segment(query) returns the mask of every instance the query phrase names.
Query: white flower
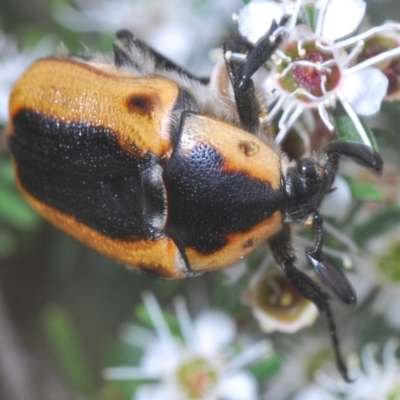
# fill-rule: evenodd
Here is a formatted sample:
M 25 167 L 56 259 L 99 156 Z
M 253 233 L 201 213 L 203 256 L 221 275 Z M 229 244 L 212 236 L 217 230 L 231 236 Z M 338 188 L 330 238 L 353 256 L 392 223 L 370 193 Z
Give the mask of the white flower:
M 400 35 L 398 31 L 390 32 L 383 32 L 365 40 L 364 52 L 363 50 L 357 58 L 358 62 L 363 61 L 379 55 L 386 52 L 391 51 L 400 45 Z M 400 97 L 400 72 L 399 68 L 400 62 L 400 57 L 396 57 L 391 59 L 387 59 L 376 65 L 387 77 L 389 82 L 389 85 L 387 93 L 384 100 L 388 102 L 393 101 L 398 101 Z
M 376 285 L 379 289 L 374 302 L 374 311 L 385 316 L 388 322 L 396 329 L 400 330 L 400 307 L 398 307 L 400 300 L 400 227 L 398 226 L 375 238 L 370 241 L 367 247 L 373 261 L 370 267 L 373 271 Z
M 284 360 L 281 368 L 277 375 L 272 378 L 268 383 L 268 388 L 262 399 L 269 400 L 283 400 L 292 399 L 294 394 L 299 392 L 303 388 L 313 383 L 314 376 L 319 370 L 328 368 L 330 373 L 335 374 L 334 367 L 331 356 L 331 350 L 329 344 L 326 340 L 328 338 L 320 335 L 312 335 L 309 330 L 306 334 L 292 336 L 287 340 L 284 341 Z M 317 400 L 324 400 L 322 398 Z
M 353 200 L 351 190 L 345 179 L 340 176 L 336 176 L 332 187 L 336 189 L 331 193 L 325 197 L 320 208 L 321 214 L 326 217 L 334 217 L 339 220 L 343 220 L 349 212 Z
M 267 32 L 273 20 L 279 21 L 285 13 L 285 7 L 281 4 L 273 2 L 269 2 L 267 6 L 268 8 L 268 12 L 266 12 L 266 4 L 265 0 L 255 0 L 250 2 L 247 6 L 241 9 L 238 14 L 239 28 L 239 33 L 254 43 Z M 262 22 L 258 23 L 257 18 L 262 18 Z
M 147 383 L 140 386 L 135 395 L 135 400 L 188 400 L 192 399 L 205 400 L 253 400 L 257 399 L 257 385 L 253 376 L 242 368 L 247 364 L 267 357 L 272 352 L 267 342 L 260 342 L 249 346 L 241 353 L 234 352 L 232 346 L 235 335 L 235 327 L 231 318 L 221 312 L 209 311 L 202 313 L 192 322 L 185 305 L 182 301 L 176 303 L 176 310 L 180 328 L 184 341 L 179 341 L 172 336 L 158 303 L 151 294 L 145 294 L 144 301 L 148 312 L 156 331 L 156 336 L 147 335 L 147 339 L 142 335 L 138 343 L 140 347 L 145 347 L 145 352 L 139 367 L 121 367 L 109 368 L 104 372 L 107 379 L 136 379 L 157 381 L 157 383 Z M 135 336 L 131 334 L 127 336 L 130 341 L 135 340 Z
M 372 300 L 372 310 L 375 314 L 382 315 L 393 328 L 400 330 L 400 318 L 398 305 L 400 301 L 400 226 L 398 222 L 398 207 L 400 203 L 400 170 L 391 161 L 391 157 L 397 157 L 396 153 L 392 155 L 386 149 L 385 156 L 385 172 L 380 176 L 369 174 L 360 166 L 348 164 L 343 172 L 353 181 L 363 186 L 374 188 L 370 200 L 365 202 L 359 210 L 353 217 L 352 223 L 341 229 L 343 235 L 349 234 L 351 236 L 351 231 L 356 225 L 356 231 L 368 237 L 368 242 L 362 244 L 361 252 L 349 242 L 347 253 L 351 256 L 355 269 L 347 276 L 357 291 L 358 305 L 366 299 Z M 371 236 L 370 229 L 376 229 L 375 235 Z M 329 232 L 330 226 L 325 224 L 325 232 Z
M 315 385 L 311 385 L 311 386 L 306 388 L 302 390 L 293 397 L 292 400 L 337 400 L 337 397 L 335 397 L 324 389 L 319 387 Z
M 273 59 L 269 81 L 264 84 L 270 112 L 267 121 L 271 121 L 283 110 L 278 123 L 279 131 L 276 138 L 277 143 L 282 141 L 291 127 L 296 127 L 297 120 L 308 109 L 316 109 L 322 121 L 331 132 L 335 129 L 331 116 L 328 112 L 339 101 L 351 119 L 362 141 L 368 145 L 372 144 L 357 114 L 367 116 L 372 115 L 379 111 L 380 105 L 387 92 L 388 79 L 381 71 L 373 66 L 383 61 L 400 55 L 400 47 L 383 52 L 376 56 L 354 65 L 354 61 L 363 49 L 365 40 L 381 32 L 391 32 L 399 30 L 399 23 L 389 23 L 343 40 L 338 40 L 356 31 L 363 18 L 366 7 L 364 0 L 317 0 L 311 1 L 297 0 L 292 10 L 293 13 L 286 27 L 279 28 L 280 32 L 286 32 L 286 38 L 281 48 L 276 51 Z M 249 3 L 239 14 L 239 30 L 254 42 L 268 29 L 272 20 L 287 12 L 288 2 L 281 4 L 265 0 Z M 316 21 L 308 21 L 310 26 L 297 25 L 298 18 L 305 19 L 304 4 L 313 5 L 317 16 Z M 257 12 L 251 12 L 252 7 Z M 309 27 L 314 25 L 313 30 Z
M 396 351 L 398 348 L 398 340 L 392 339 L 386 343 L 382 352 L 381 363 L 376 360 L 376 346 L 371 344 L 364 347 L 361 354 L 362 366 L 357 365 L 352 368 L 352 375 L 356 379 L 350 384 L 346 383 L 340 380 L 336 380 L 322 374 L 319 375 L 316 380 L 320 388 L 314 386 L 307 388 L 294 397 L 294 400 L 303 400 L 313 398 L 308 396 L 310 392 L 319 393 L 321 400 L 336 398 L 347 400 L 394 400 L 400 398 L 400 361 L 396 356 Z M 355 363 L 359 364 L 358 359 L 354 359 Z
M 260 271 L 253 276 L 249 286 L 243 294 L 243 299 L 244 303 L 250 306 L 254 315 L 263 331 L 269 333 L 274 331 L 278 331 L 288 333 L 293 333 L 298 331 L 313 324 L 318 315 L 318 311 L 315 305 L 311 302 L 298 294 L 283 275 L 269 266 L 268 268 L 260 268 Z

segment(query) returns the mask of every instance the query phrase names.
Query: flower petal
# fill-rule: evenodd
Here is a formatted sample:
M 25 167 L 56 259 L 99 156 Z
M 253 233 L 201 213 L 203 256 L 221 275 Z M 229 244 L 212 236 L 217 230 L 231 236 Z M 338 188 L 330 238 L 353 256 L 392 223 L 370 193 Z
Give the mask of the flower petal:
M 283 317 L 279 318 L 267 313 L 260 309 L 253 309 L 253 312 L 259 323 L 261 330 L 267 333 L 276 331 L 288 333 L 294 333 L 300 330 L 313 324 L 318 316 L 318 310 L 314 304 L 308 301 L 299 314 L 297 318 L 296 318 L 291 321 L 286 321 Z
M 320 208 L 321 214 L 327 217 L 334 217 L 339 220 L 343 220 L 347 214 L 350 209 L 352 202 L 352 195 L 351 190 L 346 180 L 337 175 L 332 186 L 337 189 L 325 197 Z
M 134 399 L 137 400 L 177 400 L 177 394 L 165 387 L 165 385 L 143 385 L 138 387 L 136 391 Z
M 294 396 L 293 400 L 334 400 L 337 398 L 332 395 L 326 390 L 322 388 L 320 388 L 316 386 L 310 386 L 310 387 L 300 391 L 299 393 Z
M 282 275 L 278 274 L 276 270 L 269 269 L 261 270 L 253 276 L 249 286 L 244 292 L 242 296 L 244 303 L 250 306 L 254 315 L 258 322 L 261 329 L 267 333 L 277 331 L 288 333 L 293 333 L 312 324 L 318 316 L 318 311 L 315 305 L 311 302 L 300 296 Z
M 177 365 L 184 352 L 184 348 L 177 346 L 179 345 L 168 347 L 162 342 L 156 340 L 149 346 L 145 350 L 145 352 L 142 358 L 140 368 L 145 372 L 150 374 L 151 373 L 160 377 L 161 377 L 167 374 L 172 370 L 176 368 L 176 364 Z M 158 362 L 163 359 L 162 363 Z
M 234 374 L 226 378 L 220 383 L 218 393 L 218 398 L 222 398 L 228 400 L 255 400 L 258 398 L 257 391 L 257 384 L 255 378 L 249 373 L 243 371 Z
M 325 12 L 324 19 L 322 23 L 322 31 L 321 33 L 323 37 L 332 40 L 336 40 L 348 35 L 355 31 L 361 22 L 364 16 L 366 8 L 366 3 L 362 0 L 328 0 L 328 4 Z
M 196 319 L 194 324 L 199 340 L 200 350 L 210 354 L 217 352 L 220 347 L 229 343 L 234 339 L 236 331 L 233 321 L 228 315 L 215 311 L 208 311 L 200 314 Z
M 378 68 L 368 67 L 345 77 L 344 83 L 342 89 L 344 95 L 358 115 L 370 116 L 376 113 L 380 110 L 381 103 L 387 92 L 388 84 L 388 79 Z
M 264 0 L 255 0 L 239 11 L 238 17 L 239 31 L 242 35 L 252 42 L 254 43 L 267 32 L 270 27 L 273 20 L 279 21 L 284 14 L 284 10 L 279 4 L 272 2 L 268 2 Z

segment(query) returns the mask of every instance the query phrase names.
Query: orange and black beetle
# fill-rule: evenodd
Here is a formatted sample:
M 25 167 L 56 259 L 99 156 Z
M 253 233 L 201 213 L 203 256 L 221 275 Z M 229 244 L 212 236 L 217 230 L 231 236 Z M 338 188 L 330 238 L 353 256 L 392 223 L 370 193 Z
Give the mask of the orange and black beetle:
M 251 76 L 268 60 L 282 40 L 281 35 L 273 35 L 278 26 L 275 22 L 268 33 L 254 46 L 238 36 L 225 41 L 226 66 L 235 96 L 236 108 L 227 104 L 210 89 L 206 81 L 195 78 L 139 41 L 128 31 L 118 31 L 113 63 L 97 56 L 92 58 L 72 56 L 48 58 L 36 61 L 13 88 L 10 103 L 11 122 L 8 137 L 20 189 L 35 209 L 57 226 L 94 249 L 123 263 L 134 266 L 164 277 L 179 278 L 225 267 L 246 255 L 261 243 L 268 242 L 276 261 L 282 268 L 287 278 L 300 294 L 312 301 L 327 315 L 339 369 L 347 380 L 346 368 L 341 360 L 327 294 L 307 276 L 294 266 L 295 254 L 290 238 L 289 222 L 294 220 L 304 222 L 311 217 L 317 237 L 314 248 L 307 252 L 308 260 L 323 279 L 344 302 L 353 303 L 357 300 L 354 291 L 342 272 L 322 256 L 322 219 L 317 210 L 323 198 L 331 189 L 340 155 L 356 157 L 378 171 L 383 166 L 380 156 L 370 148 L 356 143 L 336 141 L 325 147 L 326 160 L 303 159 L 293 163 L 266 139 L 259 122 L 260 110 Z M 237 61 L 227 56 L 233 52 L 247 53 L 245 61 Z

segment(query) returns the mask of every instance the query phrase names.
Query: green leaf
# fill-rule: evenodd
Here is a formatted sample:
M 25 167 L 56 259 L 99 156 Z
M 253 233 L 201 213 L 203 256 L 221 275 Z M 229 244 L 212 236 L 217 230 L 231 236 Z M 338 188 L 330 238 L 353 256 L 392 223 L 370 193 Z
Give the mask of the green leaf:
M 17 242 L 14 235 L 13 234 L 10 230 L 2 226 L 0 228 L 0 256 L 5 257 L 9 256 L 14 252 L 17 247 Z
M 12 189 L 8 185 L 4 185 L 0 181 L 0 220 L 1 220 L 18 229 L 29 231 L 35 230 L 38 226 L 40 221 L 40 218 L 21 196 L 18 192 Z
M 251 0 L 242 0 L 243 3 L 247 5 L 248 4 L 249 4 Z
M 14 171 L 11 159 L 1 159 L 0 162 L 0 181 L 4 181 L 11 184 L 14 184 Z
M 397 101 L 393 102 L 382 102 L 381 108 L 381 112 L 396 113 L 398 113 L 400 110 L 400 101 Z
M 374 185 L 367 182 L 357 181 L 350 178 L 346 176 L 346 180 L 350 187 L 352 192 L 353 198 L 357 200 L 366 201 L 384 201 L 384 196 Z
M 364 143 L 364 142 L 359 132 L 350 117 L 346 114 L 339 112 L 334 112 L 332 113 L 335 124 L 338 137 L 342 140 L 349 141 L 353 141 L 357 142 Z M 374 135 L 372 131 L 365 123 L 362 118 L 358 117 L 370 141 L 373 148 L 377 151 L 377 146 Z
M 282 365 L 282 357 L 276 354 L 275 354 L 262 361 L 253 365 L 248 368 L 254 377 L 259 381 L 264 381 L 269 378 L 276 374 L 280 369 Z
M 52 349 L 58 360 L 69 382 L 73 388 L 84 394 L 89 394 L 93 392 L 94 388 L 94 383 L 76 332 L 73 323 L 65 309 L 58 305 L 47 305 L 43 312 L 42 319 L 43 326 Z
M 107 365 L 139 365 L 141 358 L 143 354 L 143 348 L 139 348 L 131 344 L 135 341 L 129 342 L 123 339 L 113 342 L 112 344 L 107 350 L 107 354 L 106 361 Z M 137 343 L 140 343 L 139 339 Z
M 307 4 L 301 8 L 301 14 L 300 12 L 301 20 L 302 22 L 309 27 L 313 32 L 314 30 L 315 32 L 317 19 L 316 18 L 316 13 L 315 6 L 312 4 Z
M 379 136 L 384 137 L 386 138 L 391 136 L 391 132 L 387 129 L 381 128 L 371 128 L 371 130 L 374 136 L 375 137 Z
M 367 222 L 360 225 L 356 226 L 354 230 L 353 237 L 357 244 L 361 246 L 365 245 L 368 241 L 374 237 L 382 234 L 393 228 L 399 224 L 400 218 L 400 207 L 392 207 L 376 215 Z
M 119 380 L 117 381 L 110 381 L 106 382 L 105 386 L 101 390 L 101 392 L 97 395 L 96 400 L 129 400 L 136 399 L 135 392 L 144 382 L 129 380 Z
M 99 391 L 96 397 L 96 400 L 129 400 L 133 398 L 132 394 L 133 394 L 137 385 L 134 381 L 106 381 L 103 386 Z

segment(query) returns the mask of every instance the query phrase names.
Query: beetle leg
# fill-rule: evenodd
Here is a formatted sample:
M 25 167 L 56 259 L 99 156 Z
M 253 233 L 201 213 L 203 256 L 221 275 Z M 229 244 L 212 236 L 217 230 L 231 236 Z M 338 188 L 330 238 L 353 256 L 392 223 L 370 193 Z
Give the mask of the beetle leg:
M 329 295 L 316 283 L 304 273 L 294 266 L 295 256 L 295 252 L 291 240 L 289 224 L 285 224 L 282 230 L 269 240 L 269 245 L 276 261 L 280 265 L 284 272 L 287 279 L 299 294 L 313 302 L 317 307 L 321 313 L 325 314 L 327 320 L 337 366 L 340 373 L 345 381 L 351 382 L 348 373 L 347 368 L 342 358 L 339 347 L 339 341 L 336 330 L 336 325 L 333 318 L 333 314 L 329 302 Z
M 319 213 L 315 211 L 313 223 L 313 227 L 316 232 L 316 240 L 313 248 L 308 250 L 306 253 L 307 258 L 317 273 L 324 281 L 336 294 L 344 303 L 351 304 L 355 304 L 357 299 L 354 289 L 343 272 L 334 264 L 327 261 L 322 252 L 323 240 L 323 220 Z
M 360 161 L 368 167 L 375 170 L 377 172 L 381 172 L 383 167 L 383 162 L 382 158 L 378 152 L 373 149 L 373 148 L 362 143 L 349 141 L 336 140 L 330 142 L 325 146 L 323 150 L 328 156 L 328 161 L 332 166 L 333 171 L 336 171 L 339 156 L 345 156 L 352 157 Z
M 197 78 L 184 69 L 180 67 L 170 60 L 134 36 L 129 30 L 124 29 L 116 32 L 116 38 L 118 39 L 119 45 L 113 45 L 114 55 L 114 62 L 117 67 L 132 67 L 140 71 L 143 63 L 143 55 L 149 55 L 155 62 L 156 69 L 175 71 L 190 78 L 190 79 L 198 81 L 204 84 L 208 84 L 209 78 Z
M 266 34 L 254 45 L 242 37 L 234 37 L 225 41 L 223 48 L 226 65 L 234 91 L 236 104 L 240 120 L 244 129 L 248 130 L 249 132 L 256 133 L 259 127 L 260 106 L 257 100 L 254 84 L 251 78 L 256 71 L 270 58 L 282 41 L 282 33 L 274 37 L 274 33 L 279 26 L 285 24 L 288 18 L 283 17 L 279 25 L 274 21 Z M 244 60 L 239 60 L 234 58 L 234 53 L 248 54 Z
M 244 38 L 236 37 L 227 40 L 224 44 L 223 48 L 224 52 L 226 65 L 234 92 L 236 105 L 241 124 L 244 129 L 252 133 L 256 133 L 259 128 L 259 118 L 261 111 L 256 95 L 254 84 L 251 79 L 245 81 L 245 84 L 241 83 L 242 70 L 244 68 L 242 60 L 235 60 L 232 56 L 233 53 L 237 52 L 241 53 L 243 49 L 248 50 L 251 48 L 252 44 L 247 42 Z
M 239 86 L 246 85 L 246 82 L 250 80 L 254 73 L 264 65 L 271 57 L 282 41 L 284 36 L 280 33 L 276 35 L 275 32 L 278 28 L 286 24 L 288 17 L 284 16 L 278 25 L 275 20 L 273 21 L 270 28 L 266 34 L 260 38 L 247 55 L 242 71 L 242 75 L 238 84 Z

